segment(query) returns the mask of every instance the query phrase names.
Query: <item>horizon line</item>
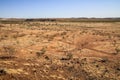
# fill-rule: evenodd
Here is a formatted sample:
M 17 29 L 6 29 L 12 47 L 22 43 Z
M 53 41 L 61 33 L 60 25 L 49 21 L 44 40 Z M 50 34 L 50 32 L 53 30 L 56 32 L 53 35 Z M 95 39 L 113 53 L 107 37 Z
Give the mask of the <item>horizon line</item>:
M 23 17 L 24 18 L 20 17 L 0 17 L 0 19 L 56 19 L 60 18 L 58 19 L 64 18 L 62 19 L 71 18 L 89 18 L 87 19 L 92 18 L 102 18 L 100 19 L 105 18 L 120 18 L 120 17 L 33 17 L 29 18 Z

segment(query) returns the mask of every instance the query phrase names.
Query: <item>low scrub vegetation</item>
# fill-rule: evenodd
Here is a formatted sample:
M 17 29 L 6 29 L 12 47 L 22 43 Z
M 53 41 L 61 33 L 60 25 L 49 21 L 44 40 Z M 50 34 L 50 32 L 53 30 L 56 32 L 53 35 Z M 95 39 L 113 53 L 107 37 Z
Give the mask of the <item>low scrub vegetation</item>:
M 0 80 L 55 80 L 120 80 L 120 61 L 120 37 L 117 35 L 120 35 L 120 28 L 119 23 L 120 25 L 119 19 L 76 19 L 72 18 L 70 19 L 30 19 L 12 20 L 8 20 L 0 21 Z

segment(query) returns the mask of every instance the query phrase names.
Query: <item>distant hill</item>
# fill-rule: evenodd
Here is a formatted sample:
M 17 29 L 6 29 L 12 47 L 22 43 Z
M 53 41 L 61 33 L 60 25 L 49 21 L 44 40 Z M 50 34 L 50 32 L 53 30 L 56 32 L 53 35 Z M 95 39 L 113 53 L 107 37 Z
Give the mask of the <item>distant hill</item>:
M 44 21 L 58 22 L 120 22 L 120 18 L 28 18 L 30 19 L 24 18 L 0 18 L 0 22 L 12 22 L 10 21 L 14 22 L 18 22 L 29 21 L 27 22 L 32 21 L 39 21 L 46 22 Z

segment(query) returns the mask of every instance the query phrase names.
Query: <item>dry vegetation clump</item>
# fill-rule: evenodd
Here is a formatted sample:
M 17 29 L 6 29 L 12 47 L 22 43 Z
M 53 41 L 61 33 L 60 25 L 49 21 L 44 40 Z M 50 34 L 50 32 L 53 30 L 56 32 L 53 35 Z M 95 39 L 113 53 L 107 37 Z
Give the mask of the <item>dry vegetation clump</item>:
M 44 48 L 43 47 L 40 51 L 36 52 L 37 57 L 39 57 L 43 55 L 44 53 L 45 55 L 46 49 Z
M 2 75 L 6 75 L 6 71 L 4 69 L 0 69 L 0 77 Z
M 7 45 L 3 46 L 2 46 L 0 50 L 1 55 L 0 53 L 0 59 L 9 59 L 16 58 L 15 55 L 17 52 L 17 51 L 14 46 Z
M 115 47 L 115 49 L 116 53 L 114 54 L 119 54 L 120 52 L 120 48 L 119 47 Z
M 63 57 L 59 60 L 69 60 L 73 59 L 73 54 L 69 52 L 65 52 L 64 56 L 61 56 Z
M 120 47 L 118 46 L 120 46 L 117 42 L 116 40 L 113 40 L 112 44 L 115 48 L 115 51 L 116 52 L 112 53 L 116 55 L 120 53 Z
M 14 46 L 9 45 L 6 45 L 2 46 L 0 51 L 2 52 L 0 53 L 9 54 L 7 55 L 12 55 L 16 53 L 16 50 Z
M 95 37 L 97 36 L 87 35 L 89 36 L 85 35 L 84 37 L 84 35 L 76 39 L 75 40 L 74 44 L 76 45 L 76 49 L 80 50 L 86 48 L 90 48 L 94 46 L 92 43 L 93 42 L 97 41 L 96 40 Z

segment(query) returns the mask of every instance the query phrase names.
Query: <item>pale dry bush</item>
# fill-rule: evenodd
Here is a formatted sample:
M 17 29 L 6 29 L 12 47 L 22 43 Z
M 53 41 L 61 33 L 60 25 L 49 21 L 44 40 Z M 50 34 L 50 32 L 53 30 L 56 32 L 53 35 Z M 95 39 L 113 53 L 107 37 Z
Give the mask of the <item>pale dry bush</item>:
M 80 50 L 86 48 L 91 48 L 93 46 L 92 42 L 96 41 L 96 40 L 95 36 L 91 35 L 87 36 L 89 35 L 84 35 L 80 36 L 80 37 L 75 39 L 74 42 L 76 49 Z
M 17 51 L 15 47 L 10 45 L 5 45 L 1 47 L 0 48 L 0 59 L 11 59 L 16 58 L 15 53 L 16 55 Z
M 10 55 L 10 56 L 15 54 L 16 52 L 16 50 L 14 46 L 8 45 L 3 45 L 0 50 L 0 51 L 2 54 L 3 55 Z
M 46 50 L 47 49 L 43 48 L 41 50 L 36 52 L 37 57 L 39 57 L 43 55 L 44 53 L 45 55 Z

